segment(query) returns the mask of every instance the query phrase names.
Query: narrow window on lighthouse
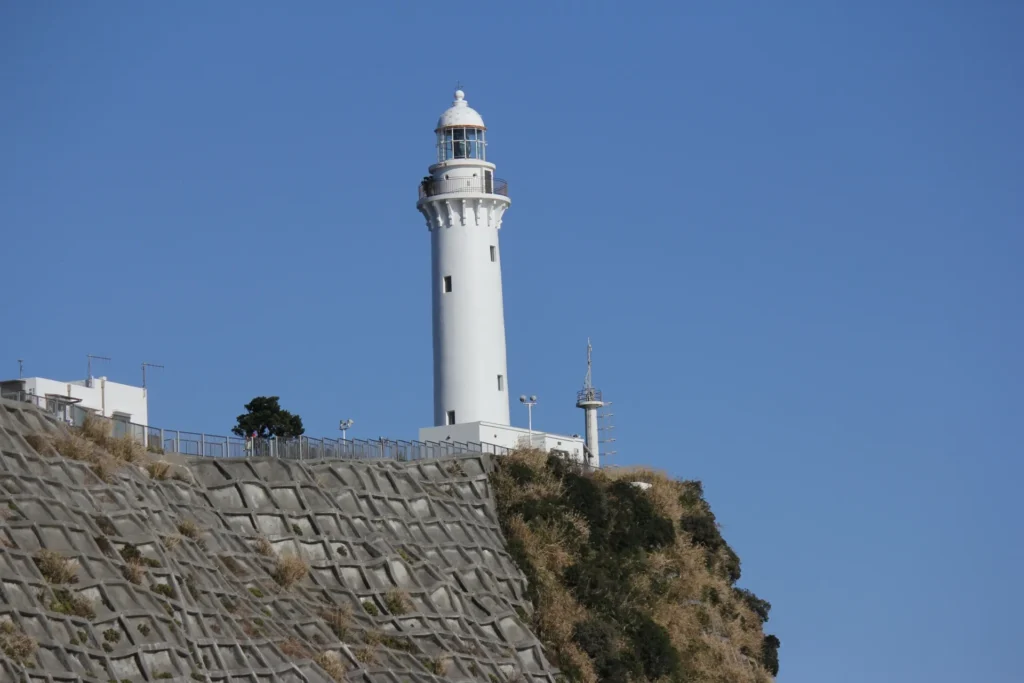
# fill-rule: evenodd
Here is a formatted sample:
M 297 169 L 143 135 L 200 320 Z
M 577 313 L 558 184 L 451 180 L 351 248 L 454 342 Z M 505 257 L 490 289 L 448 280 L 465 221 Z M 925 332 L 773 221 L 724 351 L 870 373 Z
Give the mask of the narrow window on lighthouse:
M 444 276 L 443 281 L 443 290 L 446 294 L 452 292 L 452 276 Z
M 496 262 L 496 255 L 497 257 L 496 247 L 492 245 L 489 249 L 490 249 L 490 258 L 491 262 Z
M 455 410 L 450 410 L 452 411 L 447 411 L 446 416 L 448 425 L 455 425 Z
M 503 375 L 499 374 L 498 376 L 497 374 L 497 384 L 498 390 L 499 392 L 504 391 L 504 379 Z

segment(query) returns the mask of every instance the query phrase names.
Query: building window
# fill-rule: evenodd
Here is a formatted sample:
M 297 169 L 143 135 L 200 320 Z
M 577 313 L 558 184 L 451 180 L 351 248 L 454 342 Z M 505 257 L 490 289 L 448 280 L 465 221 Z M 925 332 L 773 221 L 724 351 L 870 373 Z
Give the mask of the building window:
M 452 292 L 452 276 L 443 276 L 443 290 L 446 294 Z
M 491 262 L 496 262 L 497 253 L 496 248 L 497 247 L 493 245 L 489 247 L 490 251 L 490 258 Z
M 448 426 L 449 425 L 455 425 L 455 410 L 450 410 L 452 411 L 447 411 L 446 416 Z
M 504 391 L 504 379 L 503 375 L 499 374 L 497 376 L 497 383 L 498 391 Z

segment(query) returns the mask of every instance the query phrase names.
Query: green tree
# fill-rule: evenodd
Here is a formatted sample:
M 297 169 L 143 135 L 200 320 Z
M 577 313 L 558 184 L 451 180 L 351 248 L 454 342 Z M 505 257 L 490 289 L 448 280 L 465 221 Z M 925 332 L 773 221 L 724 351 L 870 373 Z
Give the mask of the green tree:
M 259 437 L 266 438 L 272 436 L 283 438 L 289 438 L 302 435 L 304 431 L 301 417 L 281 408 L 279 402 L 279 397 L 275 396 L 266 397 L 260 396 L 253 399 L 244 406 L 247 412 L 238 416 L 236 426 L 232 428 L 232 432 L 239 436 L 247 436 L 255 432 Z

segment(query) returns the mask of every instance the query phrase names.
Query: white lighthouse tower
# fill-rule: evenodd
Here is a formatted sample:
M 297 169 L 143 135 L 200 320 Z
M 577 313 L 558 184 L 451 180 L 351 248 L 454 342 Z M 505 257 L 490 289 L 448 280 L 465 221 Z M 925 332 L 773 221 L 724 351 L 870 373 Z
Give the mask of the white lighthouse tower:
M 431 276 L 433 335 L 434 425 L 448 427 L 470 423 L 510 425 L 499 233 L 503 215 L 510 204 L 506 182 L 495 177 L 495 165 L 486 161 L 486 128 L 480 115 L 467 105 L 463 91 L 457 89 L 452 106 L 442 113 L 435 130 L 437 158 L 420 184 L 417 207 L 425 217 L 431 238 L 432 269 Z

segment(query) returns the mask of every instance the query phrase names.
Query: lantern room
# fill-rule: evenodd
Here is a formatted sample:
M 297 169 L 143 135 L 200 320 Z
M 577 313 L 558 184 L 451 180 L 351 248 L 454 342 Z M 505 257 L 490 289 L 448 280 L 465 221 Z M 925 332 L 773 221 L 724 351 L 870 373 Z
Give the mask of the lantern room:
M 452 160 L 469 159 L 486 160 L 486 128 L 479 113 L 469 107 L 462 90 L 457 90 L 452 106 L 441 115 L 436 129 L 437 139 L 437 158 L 439 163 Z

